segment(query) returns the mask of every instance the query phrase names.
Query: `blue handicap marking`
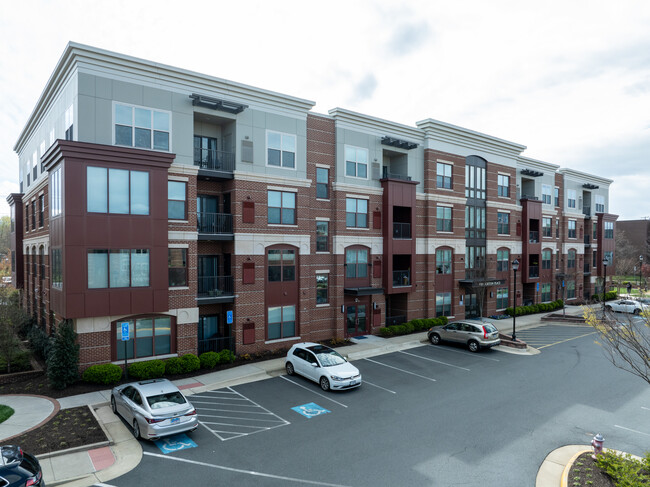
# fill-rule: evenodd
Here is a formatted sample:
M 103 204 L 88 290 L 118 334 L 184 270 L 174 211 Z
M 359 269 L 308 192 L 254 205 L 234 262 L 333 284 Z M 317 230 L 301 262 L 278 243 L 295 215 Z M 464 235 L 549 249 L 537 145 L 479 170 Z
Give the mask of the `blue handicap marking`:
M 192 441 L 187 435 L 183 434 L 179 434 L 168 437 L 159 439 L 154 442 L 162 452 L 164 454 L 166 454 L 185 449 L 197 447 L 197 444 Z
M 321 407 L 314 403 L 309 403 L 304 405 L 298 406 L 291 408 L 293 410 L 304 416 L 309 419 L 310 418 L 324 414 L 332 412 Z

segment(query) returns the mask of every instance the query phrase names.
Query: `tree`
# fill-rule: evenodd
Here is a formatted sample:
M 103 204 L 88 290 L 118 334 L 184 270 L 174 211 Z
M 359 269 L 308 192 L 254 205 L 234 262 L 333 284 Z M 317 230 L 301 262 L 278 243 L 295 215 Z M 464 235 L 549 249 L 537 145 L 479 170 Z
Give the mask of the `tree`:
M 14 361 L 21 352 L 20 341 L 18 340 L 17 333 L 23 322 L 24 317 L 18 302 L 18 292 L 10 288 L 0 287 L 0 356 L 7 362 L 7 371 L 11 373 L 11 366 Z
M 72 321 L 68 319 L 60 323 L 58 328 L 54 333 L 54 340 L 48 354 L 47 361 L 47 375 L 50 386 L 56 389 L 62 389 L 72 384 L 78 380 L 79 346 L 76 342 L 77 335 L 73 327 Z
M 637 250 L 629 241 L 625 232 L 623 231 L 616 231 L 615 236 L 616 273 L 621 276 L 622 276 L 635 274 L 635 269 L 639 264 L 639 255 Z
M 600 339 L 599 343 L 603 348 L 610 362 L 617 367 L 633 374 L 650 384 L 650 313 L 644 312 L 640 318 L 630 319 L 623 321 L 614 318 L 613 314 L 609 313 L 599 316 L 594 308 L 585 308 L 584 315 L 586 322 L 596 330 Z

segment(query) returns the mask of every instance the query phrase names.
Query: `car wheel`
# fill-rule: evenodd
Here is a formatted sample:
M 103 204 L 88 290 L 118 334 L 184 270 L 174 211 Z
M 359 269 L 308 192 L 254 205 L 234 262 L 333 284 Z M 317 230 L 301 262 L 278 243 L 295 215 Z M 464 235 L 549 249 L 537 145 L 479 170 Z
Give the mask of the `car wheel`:
M 136 439 L 139 439 L 140 437 L 140 430 L 139 425 L 136 419 L 134 419 L 133 424 L 133 434 Z
M 113 412 L 113 413 L 117 415 L 116 401 L 115 400 L 114 396 L 111 396 L 111 408 Z
M 432 333 L 429 337 L 430 342 L 434 345 L 438 345 L 439 344 L 441 340 L 439 335 L 436 333 Z
M 325 377 L 321 377 L 320 381 L 320 385 L 322 389 L 322 390 L 327 391 L 330 389 L 330 385 L 329 380 Z
M 479 351 L 480 350 L 480 346 L 478 342 L 474 340 L 470 340 L 468 343 L 468 347 L 469 351 L 475 353 Z
M 634 315 L 638 315 L 640 314 L 640 310 L 637 308 L 635 309 L 634 309 L 633 313 Z
M 289 376 L 294 375 L 294 368 L 291 362 L 287 362 L 285 366 L 286 370 L 286 371 Z

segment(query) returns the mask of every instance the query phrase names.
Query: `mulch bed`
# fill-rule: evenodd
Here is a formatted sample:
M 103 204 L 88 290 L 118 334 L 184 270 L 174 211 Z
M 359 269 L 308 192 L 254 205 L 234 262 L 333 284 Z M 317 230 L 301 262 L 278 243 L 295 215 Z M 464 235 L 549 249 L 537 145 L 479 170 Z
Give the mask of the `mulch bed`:
M 614 487 L 615 485 L 612 479 L 606 473 L 602 472 L 591 457 L 593 453 L 587 452 L 579 456 L 575 461 L 569 471 L 567 486 L 570 487 Z

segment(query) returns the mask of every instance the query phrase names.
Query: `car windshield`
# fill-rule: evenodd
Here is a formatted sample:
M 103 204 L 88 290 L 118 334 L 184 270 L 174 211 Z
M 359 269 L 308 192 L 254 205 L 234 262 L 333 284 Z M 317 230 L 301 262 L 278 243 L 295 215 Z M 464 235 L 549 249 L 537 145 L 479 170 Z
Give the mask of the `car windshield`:
M 650 298 L 638 298 L 637 301 L 645 305 L 650 305 Z
M 3 465 L 7 466 L 19 464 L 22 461 L 23 457 L 21 449 L 17 446 L 6 446 L 0 447 L 1 454 L 0 456 Z
M 147 401 L 152 410 L 167 407 L 173 406 L 186 403 L 184 396 L 180 392 L 176 391 L 177 392 L 171 392 L 147 397 Z
M 346 362 L 344 358 L 340 354 L 334 350 L 327 347 L 321 346 L 309 348 L 316 354 L 318 360 L 323 367 L 328 367 L 333 366 L 340 365 Z

